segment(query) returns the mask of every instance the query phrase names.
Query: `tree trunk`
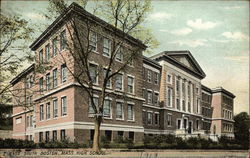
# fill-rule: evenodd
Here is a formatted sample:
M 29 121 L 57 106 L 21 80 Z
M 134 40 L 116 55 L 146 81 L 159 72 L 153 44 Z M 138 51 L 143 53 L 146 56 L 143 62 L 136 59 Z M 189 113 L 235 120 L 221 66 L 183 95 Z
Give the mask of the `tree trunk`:
M 102 120 L 100 116 L 97 116 L 95 119 L 95 129 L 94 133 L 93 148 L 92 147 L 93 151 L 98 152 L 100 152 L 100 130 L 101 120 Z

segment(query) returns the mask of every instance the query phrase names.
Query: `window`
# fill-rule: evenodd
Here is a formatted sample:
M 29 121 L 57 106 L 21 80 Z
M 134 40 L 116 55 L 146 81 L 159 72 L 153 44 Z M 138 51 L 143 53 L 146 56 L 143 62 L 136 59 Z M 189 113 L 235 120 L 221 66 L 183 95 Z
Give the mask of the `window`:
M 46 131 L 45 136 L 45 141 L 48 142 L 49 142 L 49 138 L 50 140 L 49 135 L 49 131 Z
M 55 129 L 52 134 L 52 140 L 55 141 L 57 140 L 57 131 Z
M 128 62 L 128 64 L 129 66 L 133 66 L 133 59 L 130 59 Z
M 198 114 L 199 112 L 199 99 L 195 100 L 197 101 L 197 110 L 196 108 Z
M 110 57 L 111 49 L 111 40 L 110 40 L 106 38 L 104 38 L 103 52 L 103 55 L 106 56 Z
M 182 100 L 182 110 L 185 111 L 186 111 L 186 109 L 185 100 Z
M 94 114 L 95 113 L 91 102 L 91 99 L 89 99 L 89 104 L 88 113 L 90 114 Z M 98 97 L 93 97 L 94 106 L 97 107 L 98 107 Z
M 158 105 L 159 97 L 159 93 L 154 93 L 155 98 L 154 99 L 154 104 Z
M 18 117 L 20 118 L 16 118 L 16 124 L 20 124 L 22 121 L 22 117 Z
M 182 94 L 185 95 L 185 82 L 183 82 L 182 85 Z
M 46 106 L 46 119 L 50 119 L 50 103 L 47 103 Z
M 124 134 L 124 131 L 118 131 L 117 134 L 119 138 L 123 138 Z
M 147 112 L 147 124 L 151 125 L 153 122 L 153 116 L 151 115 L 154 115 L 150 112 Z
M 168 107 L 172 107 L 172 94 L 173 96 L 172 92 L 172 88 L 169 88 L 168 86 L 167 91 L 167 105 Z
M 57 100 L 53 100 L 53 116 L 54 118 L 58 117 L 58 100 L 56 99 Z
M 110 141 L 112 140 L 112 131 L 108 130 L 105 130 L 105 136 L 109 142 Z
M 44 91 L 43 90 L 43 78 L 42 76 L 39 80 L 39 84 L 40 92 Z
M 196 129 L 199 130 L 199 120 L 196 120 Z
M 61 105 L 62 109 L 62 116 L 68 115 L 67 114 L 67 98 L 66 97 L 62 97 L 61 99 L 61 103 L 62 107 Z
M 134 93 L 134 78 L 130 76 L 128 76 L 128 93 Z
M 121 74 L 117 74 L 116 76 L 116 80 L 115 84 L 116 90 L 118 90 L 122 91 L 123 89 L 123 75 Z
M 181 120 L 178 119 L 177 122 L 177 128 L 180 129 L 181 129 Z
M 111 100 L 107 99 L 105 99 L 104 102 L 103 112 L 103 116 L 106 118 L 111 118 Z
M 61 32 L 60 37 L 60 50 L 62 50 L 66 49 L 67 40 L 66 39 L 66 30 L 65 30 Z
M 129 139 L 133 141 L 134 141 L 134 132 L 129 132 Z
M 191 106 L 189 101 L 188 104 L 188 112 L 191 112 Z
M 47 63 L 48 61 L 49 63 L 50 57 L 50 45 L 48 43 L 45 47 L 46 52 L 45 56 L 46 54 L 46 58 L 45 58 Z
M 40 105 L 40 121 L 44 120 L 44 105 Z
M 148 70 L 147 77 L 147 81 L 150 82 L 151 82 L 151 72 L 152 71 Z
M 30 118 L 30 125 L 28 126 L 33 127 L 33 115 L 31 115 Z
M 148 104 L 152 104 L 152 91 L 148 91 Z
M 34 83 L 34 76 L 32 74 L 29 79 L 30 81 L 30 87 L 32 87 Z
M 123 47 L 120 46 L 118 50 L 117 49 L 116 58 L 114 58 L 118 61 L 122 62 L 123 61 L 123 57 L 124 51 Z
M 155 125 L 159 125 L 159 113 L 155 113 Z
M 54 69 L 53 72 L 53 88 L 56 88 L 58 84 L 57 79 L 57 69 Z
M 30 123 L 29 124 L 30 119 L 28 115 L 26 118 L 26 126 L 29 127 Z
M 90 132 L 90 140 L 93 141 L 94 137 L 94 135 L 95 131 L 91 129 Z
M 128 120 L 134 120 L 134 105 L 130 104 L 128 104 Z
M 53 39 L 52 43 L 53 47 L 52 45 L 53 49 L 53 53 L 52 55 L 54 58 L 57 54 L 57 46 L 58 40 L 57 42 L 57 37 Z
M 190 96 L 191 92 L 191 87 L 189 82 L 188 87 L 188 96 Z
M 89 66 L 89 70 L 91 81 L 95 84 L 97 84 L 98 80 L 97 82 L 97 68 L 98 66 L 94 64 L 90 63 Z
M 61 83 L 63 83 L 67 81 L 67 69 L 66 64 L 63 64 L 61 67 Z
M 89 40 L 90 49 L 94 51 L 97 51 L 97 34 L 95 32 L 91 31 L 90 32 L 90 42 Z
M 178 78 L 176 81 L 176 91 L 179 92 L 180 88 L 180 82 Z
M 39 132 L 39 142 L 42 142 L 43 140 L 43 132 Z
M 167 74 L 167 83 L 172 84 L 172 75 L 171 74 Z
M 176 102 L 176 106 L 179 111 L 180 109 L 180 101 L 177 97 Z
M 167 114 L 167 126 L 172 126 L 172 115 L 171 114 Z
M 107 72 L 108 74 L 108 70 L 107 69 L 103 69 L 103 77 L 105 80 L 106 77 Z M 106 84 L 107 89 L 108 88 L 111 88 L 111 79 L 109 79 Z M 109 75 L 111 72 L 109 69 L 109 73 L 107 77 L 109 77 Z
M 158 84 L 159 82 L 159 75 L 156 71 L 155 74 L 155 82 L 154 80 L 155 84 L 159 85 Z
M 49 72 L 46 76 L 46 90 L 50 90 L 50 74 Z
M 39 55 L 39 62 L 42 63 L 43 63 L 43 50 L 44 49 L 40 50 Z
M 66 139 L 66 135 L 65 130 L 61 130 L 60 132 L 61 140 L 65 140 Z
M 116 118 L 119 119 L 124 119 L 123 116 L 124 116 L 123 107 L 123 103 L 119 102 L 117 102 L 116 105 Z

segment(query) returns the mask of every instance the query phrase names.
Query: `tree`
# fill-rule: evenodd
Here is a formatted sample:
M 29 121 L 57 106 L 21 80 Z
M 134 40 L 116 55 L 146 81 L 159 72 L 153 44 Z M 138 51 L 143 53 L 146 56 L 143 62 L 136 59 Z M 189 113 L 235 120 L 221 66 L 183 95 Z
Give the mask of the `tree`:
M 12 85 L 9 84 L 9 80 L 17 71 L 21 66 L 23 61 L 28 60 L 26 59 L 33 60 L 26 44 L 22 43 L 29 41 L 33 32 L 32 28 L 28 26 L 28 21 L 21 19 L 19 15 L 11 15 L 5 14 L 1 9 L 0 18 L 1 21 L 0 26 L 0 33 L 1 37 L 0 42 L 0 104 L 1 108 L 0 112 L 1 120 L 5 119 L 6 113 L 10 112 L 12 108 L 9 107 L 11 102 L 12 95 L 11 94 L 11 89 Z
M 244 146 L 244 147 L 249 148 L 250 137 L 249 133 L 250 127 L 250 117 L 246 112 L 242 112 L 240 113 L 235 116 L 234 117 L 234 122 L 235 120 L 234 126 L 234 130 L 235 138 L 238 142 Z
M 145 19 L 145 14 L 149 11 L 150 5 L 149 1 L 118 0 L 119 1 L 104 1 L 105 6 L 98 6 L 104 8 L 107 6 L 112 11 L 112 15 L 109 19 L 113 21 L 112 37 L 109 42 L 113 45 L 110 49 L 108 61 L 105 69 L 91 65 L 90 60 L 92 58 L 93 50 L 93 43 L 97 42 L 95 39 L 95 34 L 100 34 L 103 32 L 97 32 L 102 30 L 98 24 L 87 18 L 80 20 L 85 25 L 81 25 L 78 15 L 72 15 L 65 23 L 70 39 L 67 43 L 67 49 L 69 50 L 69 54 L 61 55 L 65 62 L 68 70 L 80 86 L 83 91 L 86 92 L 90 100 L 94 119 L 95 128 L 93 144 L 93 150 L 98 152 L 100 149 L 100 127 L 103 120 L 104 107 L 105 103 L 105 98 L 111 94 L 107 88 L 112 78 L 116 80 L 119 79 L 119 74 L 126 71 L 131 63 L 142 57 L 142 50 L 145 50 L 146 46 L 141 42 L 140 46 L 135 46 L 128 49 L 123 47 L 128 38 L 128 34 L 132 34 L 132 32 L 139 28 Z M 50 4 L 52 5 L 51 7 L 55 9 L 54 11 L 60 14 L 63 14 L 67 12 L 67 4 L 61 1 L 52 0 Z M 94 95 L 98 92 L 95 86 L 96 78 L 103 78 L 99 91 L 100 95 L 99 97 L 100 101 L 97 105 Z M 123 62 L 120 64 L 115 64 L 116 57 L 122 55 Z M 69 58 L 73 59 L 77 66 L 73 71 L 72 66 L 68 60 Z M 97 7 L 95 10 L 102 9 Z

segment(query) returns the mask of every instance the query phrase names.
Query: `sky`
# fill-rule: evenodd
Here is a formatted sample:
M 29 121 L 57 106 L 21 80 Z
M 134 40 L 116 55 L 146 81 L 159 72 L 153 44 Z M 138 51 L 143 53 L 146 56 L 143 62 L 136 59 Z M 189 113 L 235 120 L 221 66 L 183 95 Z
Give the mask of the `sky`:
M 154 49 L 152 54 L 148 55 L 149 56 L 165 51 L 178 50 L 189 50 L 200 65 L 203 70 L 206 74 L 206 78 L 202 80 L 202 84 L 212 88 L 220 86 L 228 90 L 236 95 L 235 102 L 235 108 L 234 113 L 236 114 L 245 111 L 249 113 L 249 1 L 165 1 L 161 1 L 152 1 L 152 10 L 148 15 L 144 25 L 152 30 L 153 34 L 160 44 L 158 48 Z M 44 26 L 50 23 L 41 14 L 42 12 L 46 12 L 48 1 L 1 1 L 1 8 L 3 12 L 16 13 L 20 14 L 25 19 L 29 20 L 30 24 L 34 26 Z M 44 28 L 40 30 L 36 30 L 34 36 L 38 36 Z

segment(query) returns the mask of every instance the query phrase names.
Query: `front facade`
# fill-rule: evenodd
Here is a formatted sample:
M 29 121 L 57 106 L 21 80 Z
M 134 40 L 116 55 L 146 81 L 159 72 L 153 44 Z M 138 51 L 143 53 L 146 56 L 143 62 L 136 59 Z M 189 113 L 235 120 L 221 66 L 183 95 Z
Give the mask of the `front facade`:
M 143 57 L 142 52 L 146 47 L 139 41 L 129 36 L 128 35 L 123 46 L 124 52 L 135 49 L 138 50 L 139 56 L 133 60 L 125 71 L 114 77 L 110 80 L 108 88 L 109 96 L 105 98 L 105 102 L 103 116 L 103 121 L 101 127 L 101 135 L 105 136 L 108 140 L 113 141 L 119 137 L 126 137 L 136 141 L 142 141 L 144 134 L 166 134 L 187 135 L 209 134 L 215 125 L 216 134 L 232 134 L 232 130 L 229 130 L 232 124 L 233 104 L 231 104 L 234 98 L 224 91 L 212 90 L 202 85 L 201 80 L 206 76 L 189 51 L 170 51 L 161 53 L 149 58 Z M 121 40 L 118 34 L 112 35 L 112 26 L 93 16 L 88 13 L 79 6 L 73 3 L 69 8 L 66 16 L 61 16 L 31 45 L 31 49 L 36 52 L 36 63 L 25 70 L 11 81 L 18 97 L 13 97 L 14 104 L 22 106 L 13 108 L 13 138 L 33 140 L 37 142 L 55 140 L 62 140 L 67 138 L 71 141 L 88 142 L 93 140 L 94 128 L 92 111 L 89 99 L 87 94 L 71 74 L 77 71 L 77 64 L 73 57 L 69 57 L 72 50 L 67 49 L 66 43 L 75 43 L 71 39 L 69 30 L 73 30 L 67 27 L 67 18 L 75 14 L 79 15 L 78 23 L 84 28 L 84 24 L 82 22 L 85 17 L 96 20 L 91 32 L 91 46 L 93 49 L 88 62 L 89 62 L 91 74 L 95 73 L 99 69 L 101 73 L 105 72 L 109 59 L 109 53 L 112 48 L 111 39 Z M 102 75 L 93 78 L 95 91 L 94 100 L 96 104 L 100 103 L 100 91 L 103 80 Z M 123 61 L 123 56 L 118 56 L 111 71 L 116 71 Z M 51 67 L 42 71 L 38 70 L 43 63 Z M 222 100 L 213 98 L 221 95 Z M 223 116 L 219 115 L 218 110 Z M 76 48 L 72 51 L 78 51 Z

